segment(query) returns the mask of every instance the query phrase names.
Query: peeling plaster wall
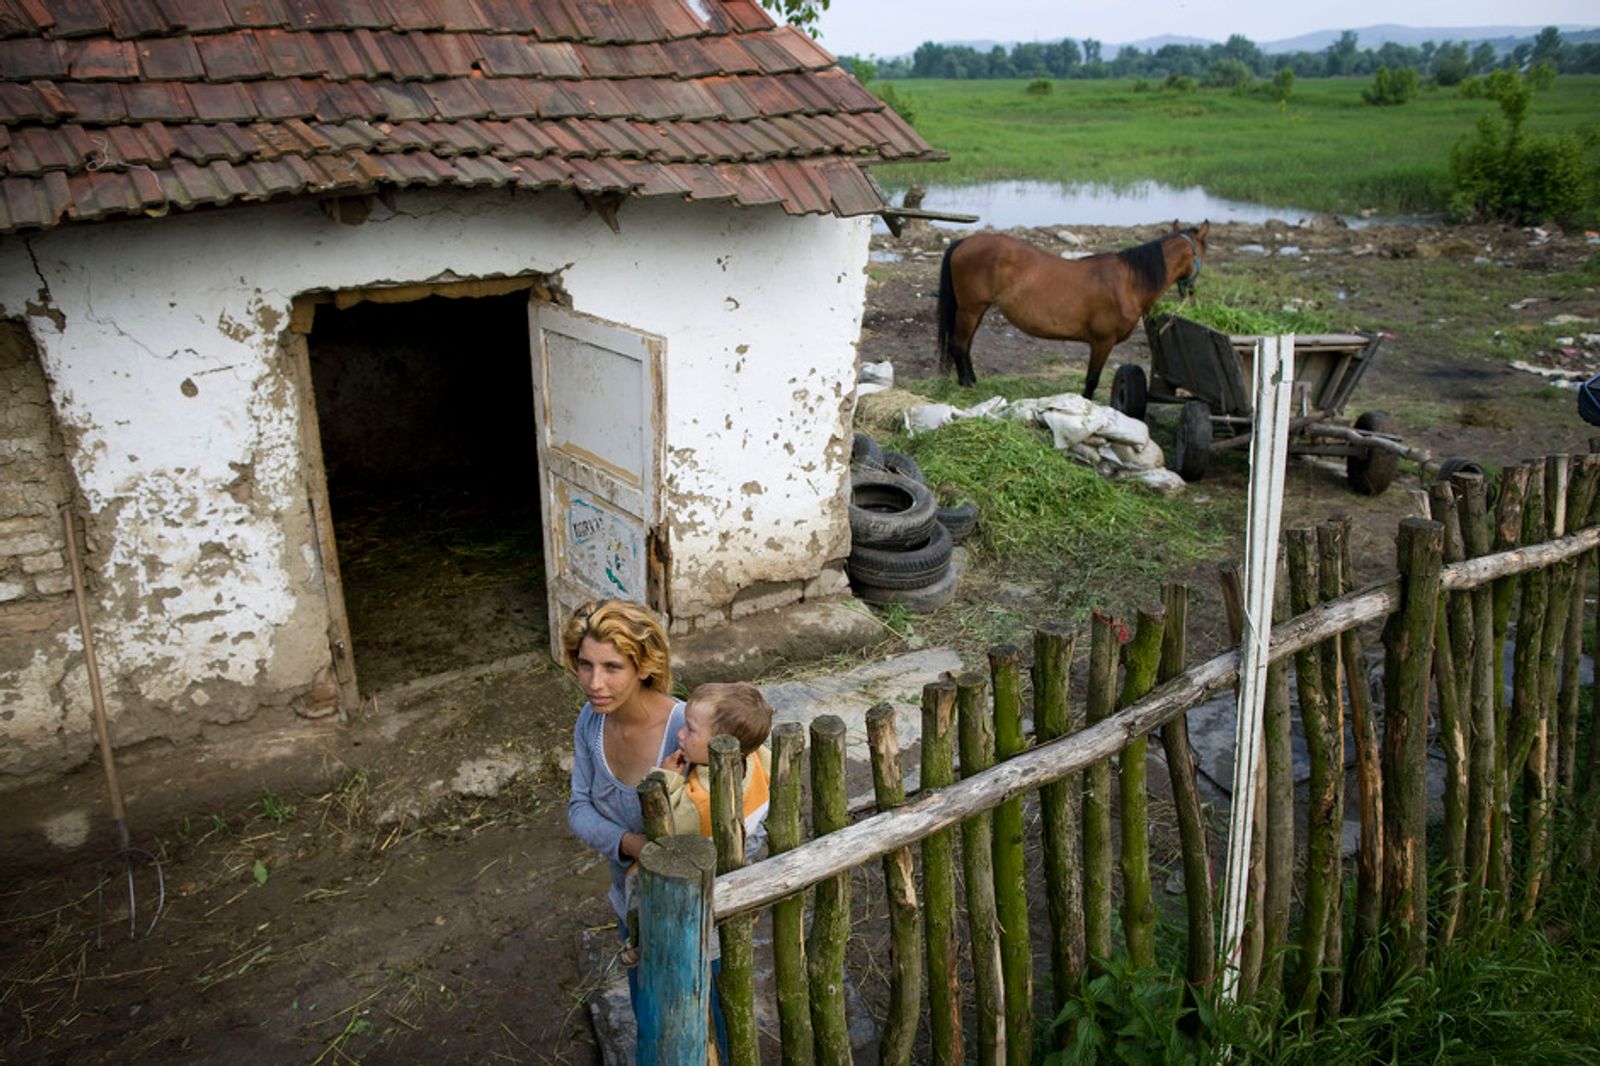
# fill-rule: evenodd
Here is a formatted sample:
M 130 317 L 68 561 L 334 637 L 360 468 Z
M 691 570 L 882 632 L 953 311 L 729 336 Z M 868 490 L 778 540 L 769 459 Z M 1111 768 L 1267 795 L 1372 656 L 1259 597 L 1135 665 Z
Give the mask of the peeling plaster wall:
M 773 603 L 843 590 L 837 564 L 847 552 L 848 414 L 857 362 L 856 341 L 865 293 L 868 219 L 790 218 L 778 210 L 641 200 L 623 205 L 616 235 L 568 194 L 426 192 L 403 195 L 358 227 L 333 224 L 314 203 L 267 206 L 62 229 L 0 243 L 0 316 L 25 320 L 37 346 L 73 476 L 86 502 L 93 617 L 116 743 L 191 736 L 206 722 L 236 721 L 295 700 L 328 661 L 326 606 L 311 544 L 295 393 L 279 346 L 294 297 L 304 292 L 537 272 L 560 273 L 576 310 L 666 337 L 668 442 L 663 507 L 673 562 L 670 589 L 677 628 L 713 623 Z M 0 681 L 1 782 L 63 770 L 92 753 L 79 643 L 69 627 L 41 629 L 25 670 L 6 662 Z

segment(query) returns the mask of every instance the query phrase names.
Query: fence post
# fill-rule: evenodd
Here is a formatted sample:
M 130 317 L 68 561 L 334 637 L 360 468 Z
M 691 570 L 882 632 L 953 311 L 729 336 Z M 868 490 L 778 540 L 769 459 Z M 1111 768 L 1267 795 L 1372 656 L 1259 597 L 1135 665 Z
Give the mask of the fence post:
M 811 1066 L 814 1060 L 804 930 L 805 893 L 798 891 L 773 904 L 773 948 L 783 1066 Z M 796 721 L 775 724 L 772 731 L 772 763 L 771 802 L 767 826 L 769 850 L 774 857 L 802 844 L 801 814 L 802 802 L 801 761 L 804 748 L 804 726 Z
M 1197 990 L 1208 986 L 1215 967 L 1216 944 L 1212 903 L 1212 880 L 1206 831 L 1185 713 L 1163 726 L 1161 734 L 1178 821 L 1187 913 L 1186 976 L 1192 998 L 1199 996 Z M 1166 619 L 1158 677 L 1163 682 L 1183 672 L 1186 664 L 1186 620 L 1189 588 L 1176 583 L 1164 586 L 1163 605 Z
M 711 932 L 712 889 L 716 860 L 713 841 L 702 837 L 668 837 L 648 843 L 639 855 L 639 902 L 642 952 L 636 1017 L 638 1029 L 638 1066 L 668 1066 L 705 1060 L 707 1054 L 710 977 L 709 948 Z
M 1510 861 L 1508 716 L 1509 707 L 1505 692 L 1504 647 L 1519 580 L 1513 576 L 1496 580 L 1493 591 L 1493 629 L 1491 655 L 1493 678 L 1495 757 L 1494 790 L 1487 886 L 1491 899 L 1490 918 L 1497 922 L 1504 920 L 1510 892 Z M 1520 540 L 1524 497 L 1529 488 L 1531 468 L 1523 464 L 1503 469 L 1495 518 L 1493 549 L 1496 553 L 1515 547 Z
M 1085 946 L 1088 967 L 1091 974 L 1101 973 L 1112 954 L 1112 912 L 1111 775 L 1109 759 L 1101 760 L 1083 771 L 1083 881 Z M 1087 703 L 1087 722 L 1091 726 L 1113 713 L 1116 691 L 1120 623 L 1096 609 L 1091 620 L 1091 648 Z
M 1592 552 L 1586 552 L 1577 558 L 1574 569 L 1562 657 L 1562 680 L 1559 699 L 1559 756 L 1556 797 L 1564 821 L 1570 821 L 1575 797 L 1574 785 L 1576 778 L 1580 683 L 1579 679 L 1584 623 L 1584 610 Z M 1600 456 L 1585 454 L 1576 458 L 1568 512 L 1568 528 L 1584 528 L 1593 524 L 1592 514 L 1597 480 L 1600 476 Z
M 1081 774 L 1074 774 L 1041 788 L 1042 834 L 1047 905 L 1051 927 L 1052 1017 L 1059 1014 L 1078 985 L 1084 964 L 1083 900 L 1078 872 L 1081 867 Z M 1070 672 L 1077 635 L 1061 626 L 1048 625 L 1035 629 L 1033 673 L 1035 732 L 1040 744 L 1069 734 L 1077 728 L 1070 702 Z
M 1530 906 L 1537 893 L 1537 838 L 1542 818 L 1542 772 L 1536 782 L 1532 761 L 1543 721 L 1542 669 L 1550 576 L 1546 569 L 1527 571 L 1521 576 L 1513 664 L 1513 682 L 1508 724 L 1506 787 L 1508 798 L 1507 833 L 1502 846 L 1508 871 L 1512 861 L 1512 843 L 1516 820 L 1509 801 L 1516 798 L 1519 779 L 1525 782 L 1520 795 L 1524 842 L 1524 873 L 1519 911 Z M 1531 476 L 1522 511 L 1521 542 L 1526 547 L 1541 542 L 1547 537 L 1549 516 L 1545 506 L 1548 462 L 1543 457 L 1527 461 Z M 1537 764 L 1542 771 L 1543 749 L 1539 748 Z
M 845 953 L 850 929 L 850 874 L 847 870 L 819 882 L 816 887 L 808 958 L 813 1036 L 817 1061 L 846 1063 L 852 1059 L 843 988 Z M 846 725 L 836 715 L 820 715 L 811 722 L 812 831 L 817 838 L 848 825 L 846 781 L 844 776 Z
M 1320 645 L 1312 645 L 1295 654 L 1297 690 L 1310 771 L 1307 793 L 1307 850 L 1304 906 L 1301 921 L 1299 965 L 1296 976 L 1295 1004 L 1313 1024 L 1318 1015 L 1330 920 L 1335 905 L 1340 866 L 1342 812 L 1335 808 L 1335 771 L 1324 657 Z M 1289 529 L 1285 535 L 1293 612 L 1297 617 L 1316 605 L 1319 593 L 1317 559 L 1310 554 L 1313 532 L 1310 528 Z
M 910 847 L 902 847 L 884 856 L 883 865 L 891 935 L 892 958 L 888 1010 L 880 1040 L 880 1062 L 885 1066 L 906 1066 L 911 1062 L 921 999 L 922 949 L 913 859 Z M 882 701 L 868 710 L 865 720 L 871 757 L 876 803 L 880 812 L 895 809 L 906 801 L 893 705 Z
M 1147 787 L 1147 734 L 1127 742 L 1119 757 L 1119 811 L 1122 843 L 1121 866 L 1123 889 L 1123 923 L 1130 964 L 1137 970 L 1155 967 L 1155 916 L 1149 859 L 1149 805 Z M 1152 611 L 1140 610 L 1134 638 L 1127 648 L 1125 679 L 1117 708 L 1127 707 L 1144 697 L 1152 688 L 1159 668 L 1165 617 L 1160 609 Z
M 717 930 L 722 954 L 718 986 L 726 1031 L 730 1063 L 734 1066 L 760 1066 L 759 1034 L 756 1026 L 752 915 L 740 915 L 723 922 Z M 738 739 L 730 735 L 717 735 L 709 743 L 712 829 L 719 875 L 743 867 L 746 840 L 743 805 L 745 758 Z
M 1435 680 L 1439 703 L 1439 737 L 1446 764 L 1444 784 L 1444 856 L 1439 913 L 1436 928 L 1438 948 L 1448 947 L 1457 932 L 1465 883 L 1467 814 L 1469 790 L 1469 729 L 1470 659 L 1473 621 L 1470 592 L 1460 591 L 1441 595 L 1435 621 Z M 1463 560 L 1465 553 L 1461 516 L 1452 485 L 1437 481 L 1429 487 L 1431 517 L 1443 526 L 1443 560 L 1449 564 Z
M 1357 891 L 1354 912 L 1350 973 L 1345 985 L 1345 1002 L 1368 1003 L 1376 996 L 1379 967 L 1379 935 L 1381 911 L 1383 835 L 1383 803 L 1378 736 L 1360 631 L 1352 626 L 1340 634 L 1340 652 L 1350 696 L 1352 735 L 1356 751 L 1358 805 L 1360 830 L 1357 855 Z M 1349 531 L 1340 544 L 1341 591 L 1349 592 L 1355 583 Z
M 1332 820 L 1339 832 L 1334 851 L 1333 872 L 1324 956 L 1327 965 L 1322 982 L 1322 1007 L 1324 1020 L 1338 1020 L 1342 1007 L 1344 976 L 1343 886 L 1342 841 L 1345 804 L 1345 768 L 1343 690 L 1340 662 L 1340 640 L 1335 636 L 1321 645 L 1326 704 L 1332 791 Z M 1327 602 L 1342 595 L 1344 543 L 1349 519 L 1334 518 L 1319 524 L 1316 531 L 1319 559 L 1320 599 Z
M 1005 992 L 1001 972 L 1001 957 L 992 860 L 993 818 L 987 809 L 961 822 L 962 858 L 967 905 L 967 925 L 970 939 L 977 1032 L 977 1061 L 981 1064 L 1003 1063 L 1006 1057 Z M 992 721 L 986 702 L 987 686 L 982 674 L 967 671 L 956 678 L 961 776 L 966 779 L 994 766 Z
M 1019 795 L 996 807 L 993 822 L 993 859 L 996 911 L 999 924 L 1002 981 L 1005 1001 L 1007 1062 L 1022 1066 L 1032 1063 L 1033 997 L 1033 962 L 1028 908 L 1022 800 Z M 1022 725 L 1020 682 L 1020 652 L 1011 645 L 989 650 L 995 729 L 995 758 L 1000 762 L 1026 750 L 1026 739 Z
M 938 1066 L 954 1066 L 964 1061 L 956 923 L 954 852 L 954 829 L 944 829 L 925 838 L 922 847 L 925 906 L 923 911 L 929 999 L 931 1059 Z M 956 688 L 950 681 L 924 685 L 922 700 L 921 784 L 924 792 L 949 786 L 954 783 L 954 739 Z
M 1488 886 L 1492 852 L 1496 766 L 1498 759 L 1495 725 L 1496 696 L 1494 690 L 1496 675 L 1493 659 L 1500 649 L 1494 638 L 1494 590 L 1487 583 L 1472 590 L 1473 646 L 1470 680 L 1472 739 L 1469 761 L 1468 818 L 1466 837 L 1465 877 L 1468 895 L 1467 917 L 1476 924 L 1484 915 L 1484 894 Z M 1464 554 L 1467 559 L 1488 555 L 1492 544 L 1487 511 L 1487 483 L 1480 474 L 1457 473 L 1451 480 L 1458 497 Z
M 1384 919 L 1393 940 L 1391 976 L 1420 972 L 1425 964 L 1427 943 L 1427 874 L 1425 840 L 1426 731 L 1433 636 L 1442 558 L 1442 526 L 1431 521 L 1409 518 L 1401 521 L 1397 539 L 1397 559 L 1401 580 L 1401 606 L 1386 622 L 1383 633 L 1385 652 L 1385 724 L 1382 759 L 1385 800 Z

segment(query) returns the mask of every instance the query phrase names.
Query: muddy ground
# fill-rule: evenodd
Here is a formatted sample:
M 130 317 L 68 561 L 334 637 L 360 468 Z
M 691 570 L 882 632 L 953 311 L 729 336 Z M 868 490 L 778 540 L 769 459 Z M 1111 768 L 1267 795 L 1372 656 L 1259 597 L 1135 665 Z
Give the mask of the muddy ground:
M 441 685 L 402 687 L 355 722 L 270 723 L 217 736 L 206 750 L 139 749 L 123 756 L 134 842 L 162 860 L 167 906 L 153 932 L 130 943 L 115 899 L 99 944 L 95 887 L 102 860 L 115 855 L 96 766 L 57 784 L 7 796 L 16 820 L 57 811 L 60 848 L 10 846 L 0 881 L 0 1057 L 11 1061 L 378 1062 L 595 1062 L 577 948 L 582 929 L 607 927 L 604 868 L 566 833 L 564 760 L 577 689 L 536 652 Z M 1573 396 L 1507 363 L 1600 363 L 1581 335 L 1600 330 L 1600 273 L 1572 274 L 1599 250 L 1581 235 L 1519 230 L 1214 225 L 1203 293 L 1245 280 L 1332 307 L 1393 336 L 1351 406 L 1393 412 L 1410 444 L 1495 465 L 1534 454 L 1585 449 L 1590 430 L 1575 417 Z M 902 380 L 934 375 L 933 312 L 939 254 L 950 232 L 924 227 L 902 238 L 875 238 L 862 359 L 893 361 Z M 1356 554 L 1364 579 L 1389 572 L 1394 526 L 1413 506 L 1407 488 L 1422 483 L 1414 468 L 1384 497 L 1354 497 L 1337 471 L 1297 462 L 1288 477 L 1288 525 L 1349 511 L 1356 519 Z M 980 555 L 955 605 L 917 620 L 906 640 L 981 653 L 982 641 L 1025 636 L 1030 592 Z M 983 326 L 974 348 L 979 373 L 1082 373 L 1084 348 L 1027 339 L 996 320 Z M 1068 226 L 1020 233 L 1052 251 L 1125 248 L 1160 231 Z M 1233 545 L 1181 576 L 1194 583 L 1192 651 L 1203 655 L 1221 645 L 1221 617 L 1208 575 Z M 1244 462 L 1232 460 L 1189 492 L 1243 510 Z M 882 977 L 882 941 L 864 936 L 852 968 L 866 986 Z M 1156 589 L 1105 589 L 1108 604 L 1121 613 L 1154 601 Z M 1008 601 L 1016 633 L 972 625 Z M 1141 334 L 1115 352 L 1111 363 L 1148 360 Z M 142 862 L 135 891 L 148 915 L 155 889 Z M 464 620 L 460 641 L 496 647 Z M 1156 415 L 1156 439 L 1170 445 L 1171 417 Z M 902 650 L 906 641 L 889 639 L 868 655 Z M 110 864 L 114 892 L 125 891 L 120 865 Z

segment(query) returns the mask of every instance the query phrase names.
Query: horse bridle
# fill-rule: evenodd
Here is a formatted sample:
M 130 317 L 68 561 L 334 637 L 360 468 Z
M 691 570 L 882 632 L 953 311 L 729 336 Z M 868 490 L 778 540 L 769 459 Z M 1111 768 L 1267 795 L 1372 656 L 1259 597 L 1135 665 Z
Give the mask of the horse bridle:
M 1177 235 L 1186 241 L 1191 250 L 1193 263 L 1191 270 L 1186 276 L 1178 280 L 1177 285 L 1180 296 L 1186 297 L 1194 292 L 1196 280 L 1200 273 L 1203 265 L 1200 253 L 1194 240 L 1189 233 L 1183 230 L 1177 230 Z

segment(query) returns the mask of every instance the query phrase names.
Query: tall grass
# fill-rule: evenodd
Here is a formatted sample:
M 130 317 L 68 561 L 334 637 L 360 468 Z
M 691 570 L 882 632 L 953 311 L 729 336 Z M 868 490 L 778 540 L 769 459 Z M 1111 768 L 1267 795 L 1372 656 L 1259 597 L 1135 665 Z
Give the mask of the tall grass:
M 1021 81 L 913 80 L 893 82 L 899 95 L 913 101 L 918 132 L 952 157 L 949 163 L 879 168 L 878 176 L 890 184 L 1026 179 L 1121 186 L 1152 180 L 1179 187 L 1200 186 L 1219 198 L 1348 213 L 1370 208 L 1385 214 L 1442 212 L 1448 199 L 1450 151 L 1495 104 L 1445 89 L 1426 87 L 1410 105 L 1386 108 L 1364 105 L 1360 95 L 1367 79 L 1302 79 L 1284 105 L 1264 96 L 1209 90 L 1185 94 L 1137 91 L 1129 81 L 1057 81 L 1051 94 L 1028 95 Z M 1568 76 L 1534 98 L 1528 131 L 1589 134 L 1589 161 L 1600 157 L 1600 78 Z

